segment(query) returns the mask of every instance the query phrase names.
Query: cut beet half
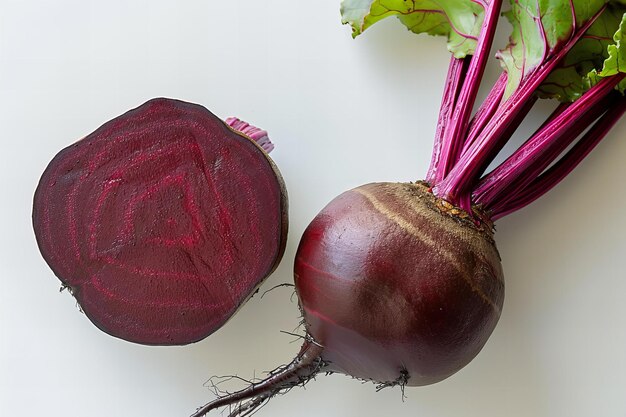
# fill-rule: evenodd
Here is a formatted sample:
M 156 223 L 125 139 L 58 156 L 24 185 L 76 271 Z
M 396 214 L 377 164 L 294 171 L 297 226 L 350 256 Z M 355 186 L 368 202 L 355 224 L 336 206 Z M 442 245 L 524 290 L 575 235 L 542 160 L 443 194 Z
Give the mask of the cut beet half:
M 274 270 L 283 254 L 287 232 L 287 195 L 279 172 L 265 151 L 249 137 L 233 129 L 202 106 L 169 99 L 154 99 L 105 124 L 93 133 L 58 153 L 45 170 L 34 196 L 33 222 L 38 244 L 43 256 L 56 275 L 72 293 L 89 319 L 104 332 L 129 341 L 153 345 L 185 344 L 201 340 L 222 326 L 251 295 L 262 281 Z

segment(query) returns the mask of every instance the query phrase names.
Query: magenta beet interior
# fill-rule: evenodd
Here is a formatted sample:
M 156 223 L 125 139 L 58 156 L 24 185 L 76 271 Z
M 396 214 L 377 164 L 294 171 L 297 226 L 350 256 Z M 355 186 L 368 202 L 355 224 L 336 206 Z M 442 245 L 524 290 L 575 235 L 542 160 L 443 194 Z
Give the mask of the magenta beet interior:
M 224 324 L 276 266 L 282 255 L 286 233 L 286 196 L 280 175 L 265 153 L 248 138 L 233 131 L 218 118 L 201 106 L 169 99 L 155 99 L 107 123 L 85 138 L 58 153 L 43 174 L 34 198 L 33 223 L 40 250 L 55 274 L 69 287 L 86 314 L 99 328 L 116 337 L 144 344 L 185 344 L 203 339 Z

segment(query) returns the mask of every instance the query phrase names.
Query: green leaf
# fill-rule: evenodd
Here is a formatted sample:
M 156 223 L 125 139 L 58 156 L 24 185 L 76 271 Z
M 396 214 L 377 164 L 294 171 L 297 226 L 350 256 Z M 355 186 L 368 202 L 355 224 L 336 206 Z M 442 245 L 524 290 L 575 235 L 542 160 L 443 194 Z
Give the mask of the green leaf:
M 415 33 L 427 33 L 431 35 L 438 35 L 447 36 L 448 40 L 447 47 L 457 58 L 462 58 L 473 53 L 476 47 L 476 42 L 481 29 L 484 16 L 484 9 L 480 2 L 469 0 L 343 0 L 341 4 L 342 23 L 351 25 L 354 37 L 358 36 L 375 23 L 389 16 L 397 16 L 402 23 L 410 30 Z
M 602 78 L 612 76 L 620 73 L 626 73 L 626 12 L 622 16 L 619 26 L 613 37 L 613 43 L 607 46 L 607 56 L 603 63 L 601 71 L 594 69 L 590 71 L 586 79 L 586 87 L 589 88 L 594 85 Z M 626 91 L 626 79 L 617 86 L 618 90 L 623 93 Z
M 505 91 L 505 98 L 507 98 L 546 61 L 556 54 L 559 50 L 570 38 L 576 28 L 580 28 L 604 6 L 607 0 L 516 0 L 509 11 L 505 15 L 513 27 L 508 46 L 504 49 L 498 52 L 498 57 L 508 76 L 507 87 Z
M 565 57 L 561 65 L 550 74 L 537 92 L 540 98 L 555 98 L 561 101 L 573 101 L 579 98 L 589 87 L 589 82 L 588 76 L 591 71 L 602 68 L 604 60 L 609 57 L 609 45 L 614 43 L 613 39 L 615 32 L 619 29 L 626 7 L 618 4 L 609 4 L 607 8 Z

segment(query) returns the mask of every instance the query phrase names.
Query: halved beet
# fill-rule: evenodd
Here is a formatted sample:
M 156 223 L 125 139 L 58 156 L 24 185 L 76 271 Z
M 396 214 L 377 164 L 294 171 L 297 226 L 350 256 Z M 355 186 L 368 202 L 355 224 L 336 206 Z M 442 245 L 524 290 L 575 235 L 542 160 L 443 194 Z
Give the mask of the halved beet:
M 39 247 L 49 266 L 75 297 L 85 313 L 96 326 L 113 336 L 139 343 L 155 345 L 187 344 L 204 338 L 222 326 L 275 268 L 283 255 L 287 231 L 287 196 L 280 174 L 266 152 L 250 138 L 232 129 L 204 107 L 171 99 L 154 99 L 105 124 L 93 133 L 58 153 L 45 170 L 35 194 L 33 213 L 33 224 Z

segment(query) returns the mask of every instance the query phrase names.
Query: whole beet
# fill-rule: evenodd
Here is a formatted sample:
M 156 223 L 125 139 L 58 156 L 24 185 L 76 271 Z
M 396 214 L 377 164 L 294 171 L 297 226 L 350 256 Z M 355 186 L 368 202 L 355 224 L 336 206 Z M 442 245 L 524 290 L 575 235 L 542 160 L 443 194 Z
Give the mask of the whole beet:
M 499 319 L 504 297 L 504 284 L 500 258 L 494 242 L 491 222 L 478 211 L 473 216 L 434 196 L 426 183 L 373 183 L 343 193 L 332 201 L 314 218 L 301 239 L 295 262 L 295 286 L 307 331 L 304 344 L 293 361 L 270 372 L 268 377 L 234 393 L 226 394 L 198 409 L 191 417 L 202 417 L 211 410 L 231 406 L 231 417 L 249 415 L 275 395 L 307 382 L 319 373 L 336 372 L 387 386 L 398 385 L 420 386 L 438 382 L 458 371 L 475 357 L 489 338 Z
M 327 365 L 326 369 L 377 382 L 422 385 L 438 382 L 461 369 L 475 357 L 484 345 L 499 319 L 504 297 L 503 273 L 489 224 L 477 221 L 432 195 L 425 184 L 391 183 L 373 183 L 345 192 L 329 203 L 308 226 L 300 243 L 295 264 L 295 282 L 308 333 L 323 349 L 321 356 Z

